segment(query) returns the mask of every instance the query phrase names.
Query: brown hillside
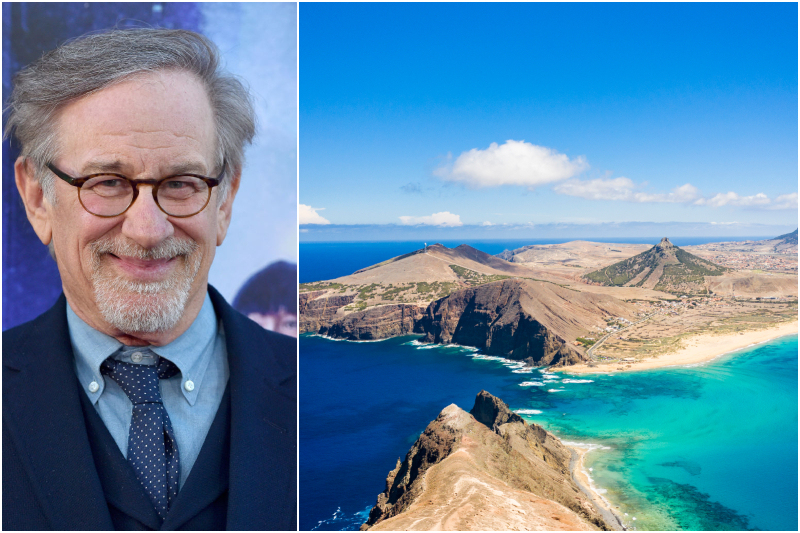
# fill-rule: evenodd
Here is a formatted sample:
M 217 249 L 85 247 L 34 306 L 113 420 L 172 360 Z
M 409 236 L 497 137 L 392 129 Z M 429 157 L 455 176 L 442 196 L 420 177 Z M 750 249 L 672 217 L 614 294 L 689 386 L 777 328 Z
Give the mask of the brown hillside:
M 447 406 L 419 437 L 406 456 L 387 477 L 385 493 L 380 494 L 362 530 L 446 530 L 455 531 L 506 530 L 607 530 L 612 528 L 573 479 L 570 471 L 572 454 L 557 438 L 537 425 L 527 423 L 509 410 L 502 401 L 483 390 L 477 397 L 472 412 L 468 413 L 454 405 Z M 610 515 L 611 524 L 617 523 Z

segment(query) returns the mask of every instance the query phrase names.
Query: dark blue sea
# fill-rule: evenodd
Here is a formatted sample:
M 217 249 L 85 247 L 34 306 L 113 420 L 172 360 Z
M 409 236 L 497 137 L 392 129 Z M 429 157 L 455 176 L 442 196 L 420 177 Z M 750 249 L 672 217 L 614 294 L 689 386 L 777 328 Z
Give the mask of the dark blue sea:
M 481 355 L 474 349 L 452 346 L 421 345 L 411 336 L 375 342 L 347 342 L 303 334 L 300 339 L 300 530 L 357 530 L 384 487 L 385 477 L 432 419 L 451 402 L 469 411 L 478 392 L 484 389 L 503 399 L 511 408 L 568 441 L 592 448 L 586 459 L 594 484 L 619 510 L 632 528 L 643 530 L 798 530 L 798 336 L 786 337 L 729 354 L 702 365 L 612 375 L 562 376 L 535 369 L 526 372 L 515 363 Z M 338 243 L 334 248 L 348 257 L 357 251 Z M 311 269 L 302 249 L 301 264 Z M 335 263 L 337 254 L 330 254 L 328 263 Z

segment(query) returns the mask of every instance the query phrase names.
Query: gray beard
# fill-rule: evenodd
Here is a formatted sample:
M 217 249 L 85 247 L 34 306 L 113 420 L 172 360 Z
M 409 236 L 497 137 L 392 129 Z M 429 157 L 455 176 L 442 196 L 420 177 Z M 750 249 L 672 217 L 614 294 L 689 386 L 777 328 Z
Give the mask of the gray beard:
M 91 277 L 95 298 L 99 311 L 107 322 L 124 333 L 150 333 L 167 331 L 175 327 L 183 315 L 190 293 L 191 286 L 199 270 L 202 257 L 192 255 L 200 247 L 196 242 L 170 237 L 154 248 L 146 249 L 135 244 L 108 238 L 97 240 L 91 244 L 93 269 Z M 184 268 L 165 280 L 156 282 L 140 282 L 127 280 L 116 275 L 107 268 L 102 268 L 101 257 L 108 253 L 140 259 L 169 259 L 177 257 L 184 257 Z

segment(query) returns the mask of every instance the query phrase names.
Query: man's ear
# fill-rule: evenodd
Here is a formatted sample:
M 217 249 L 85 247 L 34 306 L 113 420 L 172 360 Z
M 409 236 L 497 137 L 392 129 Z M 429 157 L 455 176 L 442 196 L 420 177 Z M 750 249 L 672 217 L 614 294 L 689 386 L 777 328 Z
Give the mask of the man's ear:
M 231 179 L 228 189 L 227 196 L 218 209 L 217 220 L 218 224 L 217 233 L 217 246 L 222 245 L 231 221 L 232 211 L 232 205 L 240 184 L 241 168 L 237 168 L 234 172 L 230 179 Z
M 48 245 L 52 240 L 51 205 L 44 197 L 41 186 L 36 177 L 32 163 L 27 158 L 19 157 L 15 163 L 15 181 L 26 211 L 27 217 L 37 235 L 44 245 Z

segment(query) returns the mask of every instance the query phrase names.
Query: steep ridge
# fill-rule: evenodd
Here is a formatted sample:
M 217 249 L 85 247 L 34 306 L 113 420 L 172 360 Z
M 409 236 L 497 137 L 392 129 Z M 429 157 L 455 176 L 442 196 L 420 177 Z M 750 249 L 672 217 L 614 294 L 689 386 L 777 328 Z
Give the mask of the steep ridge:
M 389 259 L 380 263 L 358 270 L 354 274 L 361 273 L 422 254 L 428 254 L 455 262 L 466 261 L 490 267 L 501 271 L 512 272 L 518 271 L 515 267 L 504 260 L 481 251 L 465 244 L 460 245 L 451 249 L 437 243 L 421 249 Z
M 793 232 L 789 233 L 778 236 L 773 240 L 779 241 L 778 245 L 779 244 L 796 245 L 798 244 L 798 231 L 797 229 Z
M 665 237 L 656 245 L 647 251 L 585 275 L 583 279 L 606 286 L 632 286 L 660 290 L 668 292 L 707 293 L 705 276 L 719 276 L 731 270 L 687 252 L 674 245 Z
M 604 319 L 609 316 L 630 318 L 636 311 L 635 306 L 607 295 L 579 292 L 551 283 L 530 280 L 508 279 L 458 291 L 429 305 L 416 330 L 425 334 L 424 342 L 451 343 L 481 348 L 485 353 L 536 364 L 570 365 L 584 361 L 587 357 L 584 348 L 575 346 L 573 341 L 595 327 L 605 327 Z
M 399 460 L 386 479 L 386 488 L 377 500 L 361 530 L 611 530 L 615 522 L 608 523 L 573 479 L 570 470 L 572 454 L 557 438 L 537 425 L 527 423 L 508 408 L 504 402 L 482 390 L 477 396 L 472 410 L 468 413 L 454 405 L 448 406 L 430 423 L 411 448 L 403 461 Z
M 462 244 L 455 248 L 449 249 L 440 245 L 435 245 L 434 251 L 444 257 L 448 258 L 455 263 L 463 261 L 469 261 L 483 265 L 499 271 L 514 274 L 520 272 L 520 269 L 516 266 L 501 258 L 486 253 L 476 249 L 466 244 Z

